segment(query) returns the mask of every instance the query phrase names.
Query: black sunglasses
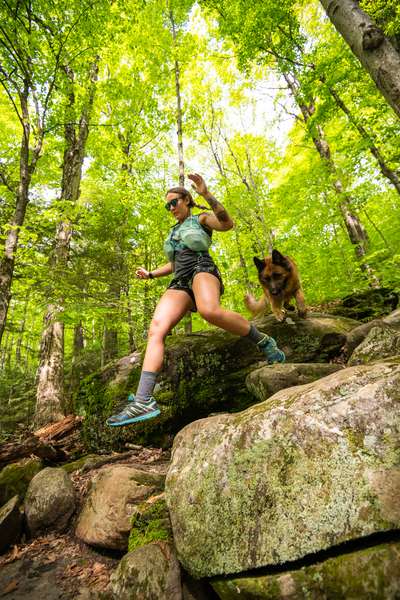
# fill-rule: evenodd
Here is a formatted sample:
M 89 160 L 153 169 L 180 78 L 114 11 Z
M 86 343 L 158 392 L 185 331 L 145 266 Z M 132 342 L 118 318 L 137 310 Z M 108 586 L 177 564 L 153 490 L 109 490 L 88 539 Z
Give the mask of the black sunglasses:
M 174 198 L 170 203 L 166 203 L 165 206 L 165 207 L 167 211 L 171 211 L 171 204 L 174 207 L 176 207 L 178 204 L 179 199 L 181 199 L 181 197 L 179 198 Z

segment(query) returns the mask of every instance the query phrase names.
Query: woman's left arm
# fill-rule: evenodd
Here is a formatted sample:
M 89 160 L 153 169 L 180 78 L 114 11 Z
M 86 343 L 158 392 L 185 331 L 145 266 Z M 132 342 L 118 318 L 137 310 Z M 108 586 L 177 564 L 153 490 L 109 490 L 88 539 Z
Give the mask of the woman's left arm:
M 195 183 L 192 186 L 196 193 L 204 198 L 212 210 L 214 214 L 204 213 L 199 216 L 199 220 L 201 224 L 210 229 L 221 231 L 227 231 L 233 228 L 233 222 L 231 217 L 227 211 L 220 202 L 217 201 L 213 195 L 208 189 L 202 177 L 197 174 L 192 174 L 187 177 Z

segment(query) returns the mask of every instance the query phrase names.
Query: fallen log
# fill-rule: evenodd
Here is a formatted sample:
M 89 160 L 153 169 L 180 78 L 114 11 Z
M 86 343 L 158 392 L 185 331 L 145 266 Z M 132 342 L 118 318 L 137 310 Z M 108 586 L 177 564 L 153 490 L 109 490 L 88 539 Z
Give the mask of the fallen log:
M 34 432 L 34 435 L 39 437 L 42 441 L 54 440 L 58 440 L 68 436 L 81 426 L 84 419 L 84 417 L 80 417 L 73 414 L 66 416 L 62 421 L 55 423 L 51 423 L 46 425 L 42 428 Z
M 57 463 L 60 462 L 64 462 L 69 459 L 71 455 L 67 452 L 61 449 L 56 449 L 47 442 L 42 441 L 39 437 L 35 435 L 21 442 L 13 442 L 5 444 L 0 448 L 0 466 L 1 468 L 8 464 L 15 462 L 22 458 L 29 456 L 33 454 L 38 457 Z

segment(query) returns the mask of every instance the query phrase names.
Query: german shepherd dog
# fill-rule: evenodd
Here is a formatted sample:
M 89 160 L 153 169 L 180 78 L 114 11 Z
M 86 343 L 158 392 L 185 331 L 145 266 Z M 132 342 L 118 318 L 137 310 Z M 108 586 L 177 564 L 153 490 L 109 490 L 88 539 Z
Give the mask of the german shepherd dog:
M 283 322 L 286 317 L 285 313 L 281 310 L 282 302 L 283 301 L 285 309 L 292 311 L 296 309 L 288 303 L 295 297 L 299 316 L 306 319 L 307 309 L 301 286 L 301 282 L 296 265 L 290 257 L 282 255 L 280 252 L 274 249 L 271 256 L 261 260 L 256 257 L 253 259 L 258 271 L 258 278 L 263 290 L 263 295 L 261 299 L 257 301 L 249 292 L 245 296 L 245 305 L 248 311 L 254 316 L 261 314 L 270 306 L 278 322 Z

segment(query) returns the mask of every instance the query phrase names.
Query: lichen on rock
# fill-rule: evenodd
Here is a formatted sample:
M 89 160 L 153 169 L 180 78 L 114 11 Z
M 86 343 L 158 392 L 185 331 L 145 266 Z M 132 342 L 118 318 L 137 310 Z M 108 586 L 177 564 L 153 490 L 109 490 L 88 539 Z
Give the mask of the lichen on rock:
M 381 496 L 378 483 L 385 477 L 392 481 L 393 491 L 400 485 L 398 446 L 400 442 L 400 366 L 378 364 L 344 369 L 316 382 L 281 391 L 265 402 L 236 415 L 222 415 L 191 423 L 175 437 L 172 462 L 167 476 L 166 495 L 179 559 L 191 575 L 198 578 L 217 574 L 238 572 L 252 568 L 294 560 L 345 541 L 362 537 L 377 531 L 385 531 L 400 527 L 400 516 L 394 508 L 395 496 Z

